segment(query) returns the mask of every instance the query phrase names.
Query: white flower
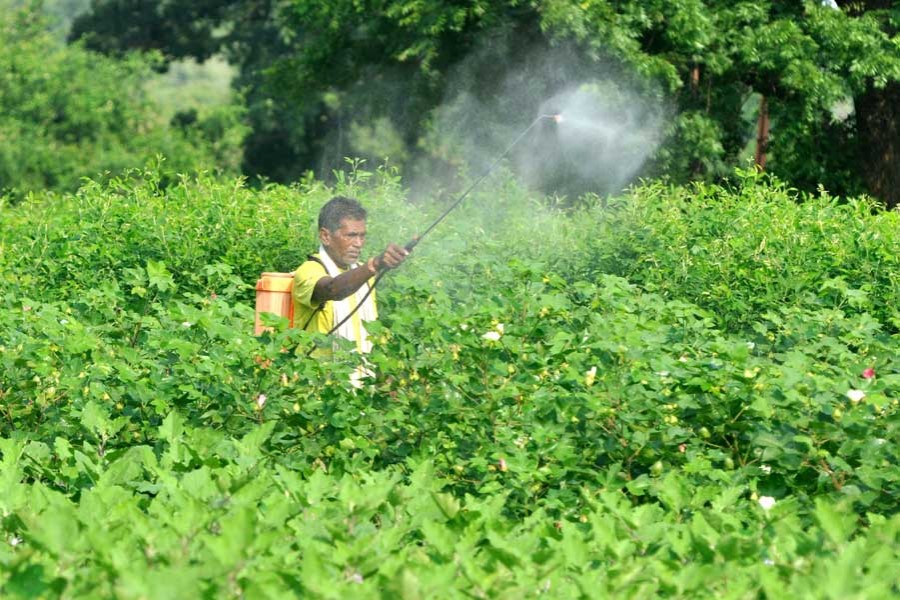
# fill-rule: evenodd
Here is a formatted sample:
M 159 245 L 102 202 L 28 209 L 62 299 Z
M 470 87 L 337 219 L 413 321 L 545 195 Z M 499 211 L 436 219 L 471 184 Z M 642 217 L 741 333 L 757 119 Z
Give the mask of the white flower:
M 855 389 L 851 389 L 846 392 L 846 395 L 850 400 L 853 404 L 859 403 L 865 396 L 865 392 L 861 390 Z
M 503 323 L 497 323 L 495 327 L 495 330 L 501 334 L 505 333 L 504 332 L 504 327 Z
M 23 539 L 17 536 L 13 536 L 9 538 L 9 544 L 14 547 L 15 547 L 22 543 Z
M 182 323 L 182 327 L 188 328 L 192 326 L 192 323 L 188 322 L 190 321 L 186 321 Z
M 770 558 L 767 558 L 763 560 L 763 564 L 767 566 L 772 566 L 776 563 L 773 562 L 775 561 Z
M 760 469 L 766 474 L 770 474 L 772 470 L 771 466 L 766 464 L 760 465 Z
M 584 382 L 585 386 L 589 387 L 592 386 L 595 380 L 597 371 L 597 366 L 593 366 L 585 373 Z
M 689 358 L 685 355 L 683 355 L 679 357 L 678 361 L 684 363 L 688 362 Z
M 668 371 L 662 370 L 663 371 L 658 371 L 656 374 L 660 377 L 664 378 L 669 377 L 670 373 Z
M 489 331 L 482 335 L 483 339 L 491 341 L 498 341 L 501 337 L 501 333 L 494 331 Z
M 755 343 L 751 341 L 748 341 L 746 345 L 749 350 L 753 350 L 755 347 Z
M 467 323 L 461 323 L 459 327 L 460 327 L 460 329 L 464 331 L 468 330 L 469 326 Z
M 770 510 L 776 504 L 776 500 L 770 496 L 761 496 L 758 500 L 759 505 L 766 511 Z
M 256 400 L 256 404 L 259 410 L 263 409 L 267 400 L 267 396 L 264 394 L 259 394 Z
M 357 584 L 362 584 L 364 581 L 364 577 L 359 571 L 355 570 L 353 572 L 347 573 L 346 577 L 349 582 Z

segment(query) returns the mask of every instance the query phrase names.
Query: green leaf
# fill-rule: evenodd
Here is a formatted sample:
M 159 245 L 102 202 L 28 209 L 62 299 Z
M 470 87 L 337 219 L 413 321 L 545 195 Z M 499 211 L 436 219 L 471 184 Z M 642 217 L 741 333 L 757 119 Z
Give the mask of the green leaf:
M 150 260 L 146 266 L 150 287 L 154 287 L 162 293 L 174 287 L 174 279 L 167 269 L 164 262 Z
M 815 498 L 815 515 L 817 520 L 822 528 L 833 543 L 839 546 L 846 542 L 856 525 L 857 517 L 847 509 L 847 503 L 834 504 L 825 498 Z
M 435 503 L 443 514 L 447 520 L 452 519 L 458 514 L 460 508 L 460 503 L 455 497 L 450 494 L 445 493 L 431 492 L 431 496 Z

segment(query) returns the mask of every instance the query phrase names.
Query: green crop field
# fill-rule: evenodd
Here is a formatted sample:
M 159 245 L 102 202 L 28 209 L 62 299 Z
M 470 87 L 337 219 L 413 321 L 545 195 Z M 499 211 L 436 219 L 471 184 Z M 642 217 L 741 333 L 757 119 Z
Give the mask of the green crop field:
M 41 193 L 0 210 L 0 595 L 4 598 L 655 598 L 896 598 L 900 591 L 900 432 L 900 212 L 879 211 L 870 201 L 800 195 L 774 180 L 739 172 L 734 186 L 645 184 L 609 200 L 587 198 L 574 207 L 554 208 L 500 174 L 460 206 L 379 289 L 381 322 L 372 326 L 374 380 L 355 390 L 347 380 L 359 357 L 340 348 L 325 362 L 302 358 L 315 339 L 275 321 L 276 331 L 254 338 L 253 286 L 261 271 L 292 271 L 313 247 L 317 208 L 335 192 L 357 196 L 370 210 L 370 250 L 410 239 L 443 208 L 407 202 L 400 177 L 388 170 L 350 172 L 332 188 L 311 179 L 295 187 L 246 188 L 241 181 L 200 177 L 164 182 L 150 170 L 85 185 L 75 194 Z

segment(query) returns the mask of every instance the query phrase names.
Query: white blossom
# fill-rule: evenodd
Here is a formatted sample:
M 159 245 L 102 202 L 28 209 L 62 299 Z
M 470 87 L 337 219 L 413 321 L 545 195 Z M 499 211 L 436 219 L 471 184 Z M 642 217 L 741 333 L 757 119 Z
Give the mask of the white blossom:
M 761 496 L 758 500 L 759 505 L 766 511 L 770 510 L 776 504 L 776 500 L 770 496 Z
M 499 341 L 501 337 L 501 333 L 494 331 L 489 331 L 482 335 L 483 339 L 491 341 Z
M 771 466 L 766 464 L 760 465 L 760 469 L 766 474 L 770 474 L 772 470 Z
M 259 410 L 263 409 L 267 400 L 267 396 L 266 395 L 261 393 L 257 396 L 256 403 Z
M 188 321 L 182 322 L 182 327 L 188 328 L 192 326 L 192 323 Z
M 354 570 L 346 575 L 347 580 L 352 583 L 358 584 L 362 584 L 364 582 L 364 578 L 362 574 L 358 570 Z
M 855 389 L 851 389 L 846 392 L 846 396 L 850 399 L 851 402 L 855 404 L 861 401 L 865 396 L 865 392 L 862 390 Z
M 597 366 L 593 366 L 585 373 L 584 382 L 585 386 L 589 387 L 592 386 L 595 380 L 597 371 Z

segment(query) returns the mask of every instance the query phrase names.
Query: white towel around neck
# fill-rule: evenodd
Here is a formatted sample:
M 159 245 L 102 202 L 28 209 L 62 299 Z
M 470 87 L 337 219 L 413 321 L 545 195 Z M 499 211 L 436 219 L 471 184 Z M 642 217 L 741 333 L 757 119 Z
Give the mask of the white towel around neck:
M 357 341 L 353 324 L 353 318 L 348 319 L 335 332 L 338 336 L 356 342 L 359 350 L 364 353 L 370 352 L 372 345 L 368 338 L 367 332 L 362 323 L 366 321 L 373 321 L 376 317 L 374 302 L 371 293 L 357 312 L 360 319 L 360 332 L 362 339 Z M 332 300 L 334 309 L 334 324 L 338 323 L 345 319 L 350 312 L 357 306 L 369 290 L 368 280 L 353 294 L 342 300 Z M 336 277 L 342 272 L 328 254 L 325 248 L 320 245 L 318 254 L 329 276 Z M 354 263 L 348 267 L 352 269 L 360 267 L 359 263 Z

